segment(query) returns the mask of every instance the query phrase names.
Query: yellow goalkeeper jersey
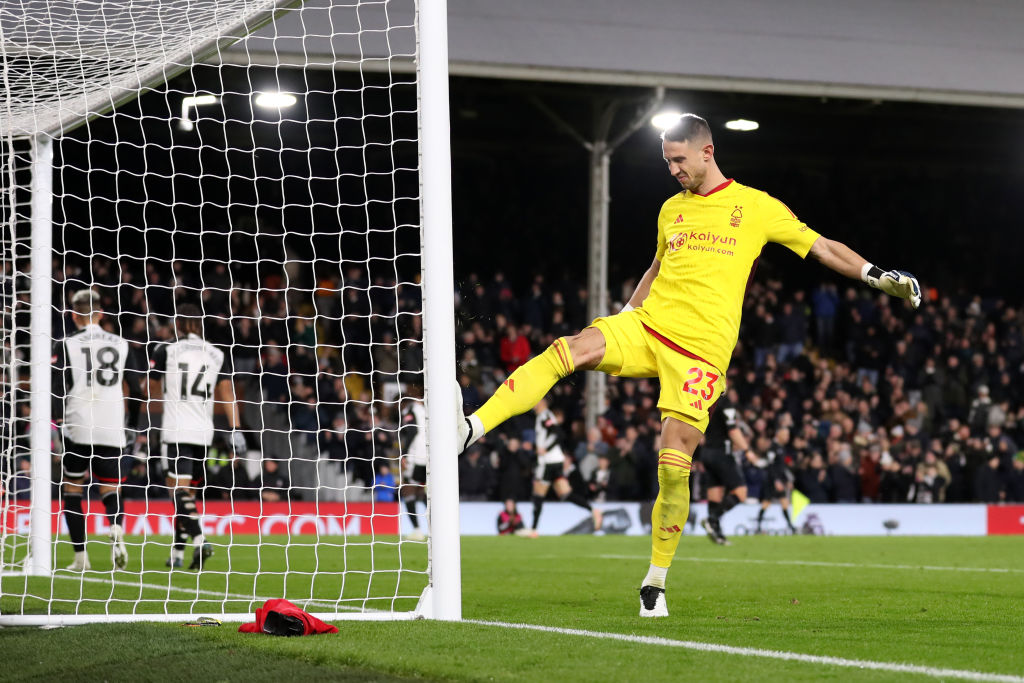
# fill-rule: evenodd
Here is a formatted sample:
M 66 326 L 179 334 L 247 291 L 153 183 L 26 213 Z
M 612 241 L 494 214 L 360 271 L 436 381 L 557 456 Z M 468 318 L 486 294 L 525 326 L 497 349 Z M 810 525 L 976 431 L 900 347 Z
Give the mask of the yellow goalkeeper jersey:
M 769 241 L 782 244 L 804 258 L 819 235 L 802 222 L 781 202 L 764 192 L 729 180 L 705 195 L 684 191 L 668 199 L 663 205 L 658 218 L 657 258 L 661 268 L 641 309 L 645 325 L 725 373 L 737 341 L 744 295 L 764 245 Z

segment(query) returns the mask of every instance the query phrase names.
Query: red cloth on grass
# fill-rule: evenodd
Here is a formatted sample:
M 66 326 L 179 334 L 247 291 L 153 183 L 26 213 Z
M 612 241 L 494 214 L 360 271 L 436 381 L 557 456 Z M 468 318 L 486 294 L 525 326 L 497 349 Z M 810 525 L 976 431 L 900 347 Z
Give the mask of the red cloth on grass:
M 239 632 L 250 633 L 262 633 L 268 612 L 277 612 L 283 615 L 300 619 L 304 625 L 304 635 L 331 633 L 338 633 L 338 628 L 326 623 L 304 611 L 295 605 L 284 599 L 270 599 L 265 602 L 262 608 L 258 608 L 255 613 L 257 622 L 242 624 L 239 628 Z

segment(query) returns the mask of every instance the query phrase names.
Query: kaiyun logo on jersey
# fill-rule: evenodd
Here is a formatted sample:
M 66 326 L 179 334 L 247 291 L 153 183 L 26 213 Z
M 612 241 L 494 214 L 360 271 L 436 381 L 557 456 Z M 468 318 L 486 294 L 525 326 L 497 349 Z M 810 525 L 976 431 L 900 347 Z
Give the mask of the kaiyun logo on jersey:
M 689 232 L 675 233 L 670 236 L 667 242 L 668 252 L 674 252 L 685 248 L 692 251 L 715 252 L 727 255 L 733 255 L 732 251 L 721 247 L 731 247 L 736 246 L 738 240 L 734 237 L 729 237 L 709 231 L 705 232 L 699 232 L 694 229 Z

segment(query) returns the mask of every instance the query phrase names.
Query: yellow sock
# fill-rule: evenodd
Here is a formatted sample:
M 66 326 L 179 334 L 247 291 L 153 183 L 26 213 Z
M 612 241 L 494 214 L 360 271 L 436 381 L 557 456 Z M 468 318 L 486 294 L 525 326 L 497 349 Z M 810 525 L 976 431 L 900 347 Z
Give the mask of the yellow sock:
M 659 451 L 658 477 L 659 491 L 652 513 L 652 565 L 666 568 L 670 566 L 688 517 L 690 492 L 689 481 L 691 458 L 680 451 L 666 448 Z
M 480 419 L 486 433 L 490 431 L 509 418 L 523 413 L 531 409 L 544 397 L 557 381 L 574 372 L 574 365 L 565 337 L 559 337 L 542 353 L 515 370 L 496 391 L 493 396 L 474 414 Z

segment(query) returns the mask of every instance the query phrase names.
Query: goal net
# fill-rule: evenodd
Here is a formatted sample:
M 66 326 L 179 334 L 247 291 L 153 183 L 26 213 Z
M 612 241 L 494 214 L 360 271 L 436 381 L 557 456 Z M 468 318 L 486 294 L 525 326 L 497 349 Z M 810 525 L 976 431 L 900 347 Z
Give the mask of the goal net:
M 164 0 L 17 0 L 0 4 L 0 221 L 0 406 L 0 625 L 184 619 L 194 615 L 246 621 L 268 599 L 285 598 L 323 619 L 461 618 L 459 567 L 445 5 L 443 0 Z

